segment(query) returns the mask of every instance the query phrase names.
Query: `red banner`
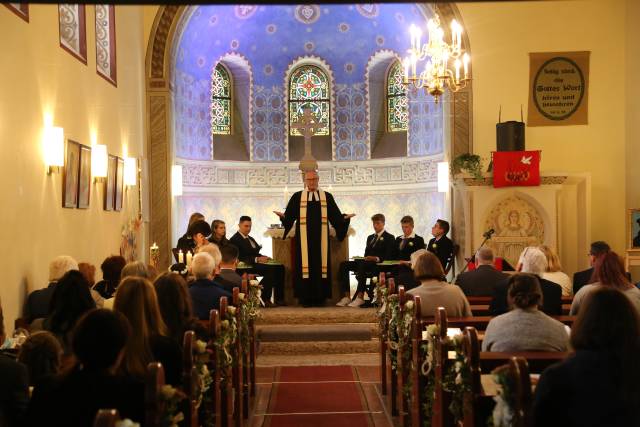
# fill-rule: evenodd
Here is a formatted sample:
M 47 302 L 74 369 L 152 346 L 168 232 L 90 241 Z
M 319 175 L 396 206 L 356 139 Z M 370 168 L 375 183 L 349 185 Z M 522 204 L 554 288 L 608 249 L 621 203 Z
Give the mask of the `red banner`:
M 500 152 L 493 152 L 493 186 L 497 188 L 509 186 L 536 186 L 540 185 L 540 151 L 504 151 Z

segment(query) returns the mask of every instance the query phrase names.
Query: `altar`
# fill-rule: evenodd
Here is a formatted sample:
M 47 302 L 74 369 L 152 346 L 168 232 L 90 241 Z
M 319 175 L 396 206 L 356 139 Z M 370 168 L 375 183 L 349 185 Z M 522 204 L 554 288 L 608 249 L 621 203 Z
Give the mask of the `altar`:
M 294 297 L 293 268 L 295 264 L 295 251 L 294 247 L 295 243 L 295 225 L 284 240 L 283 238 L 284 228 L 269 228 L 265 231 L 264 236 L 272 238 L 272 258 L 284 265 L 285 275 L 284 287 L 286 304 L 290 306 L 298 305 L 298 300 Z M 342 296 L 340 290 L 340 286 L 338 274 L 340 263 L 347 260 L 349 255 L 349 244 L 348 240 L 350 236 L 355 235 L 355 230 L 350 227 L 346 237 L 342 241 L 338 241 L 335 237 L 335 231 L 331 226 L 329 230 L 330 238 L 330 267 L 332 290 L 332 295 L 331 299 L 327 300 L 328 304 L 332 305 L 339 301 Z

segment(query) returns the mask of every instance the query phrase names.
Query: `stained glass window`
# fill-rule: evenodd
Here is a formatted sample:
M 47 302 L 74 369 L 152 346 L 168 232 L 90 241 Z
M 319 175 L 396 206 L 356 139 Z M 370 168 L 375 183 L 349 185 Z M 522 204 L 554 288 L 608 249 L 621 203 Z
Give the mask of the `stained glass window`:
M 211 124 L 212 134 L 231 135 L 231 112 L 232 108 L 231 85 L 231 78 L 229 73 L 222 64 L 218 64 L 214 69 L 212 76 L 211 115 Z
M 330 129 L 329 123 L 330 117 L 330 107 L 329 86 L 328 79 L 325 73 L 319 67 L 306 65 L 298 68 L 291 75 L 289 87 L 289 123 L 296 123 L 303 114 L 305 108 L 310 108 L 314 114 L 317 121 L 323 125 L 323 126 L 315 131 L 315 135 L 330 135 Z M 298 129 L 290 129 L 290 135 L 302 135 Z
M 408 127 L 408 101 L 406 92 L 406 88 L 403 84 L 403 70 L 400 62 L 396 61 L 389 70 L 387 80 L 387 128 L 389 132 L 406 131 Z

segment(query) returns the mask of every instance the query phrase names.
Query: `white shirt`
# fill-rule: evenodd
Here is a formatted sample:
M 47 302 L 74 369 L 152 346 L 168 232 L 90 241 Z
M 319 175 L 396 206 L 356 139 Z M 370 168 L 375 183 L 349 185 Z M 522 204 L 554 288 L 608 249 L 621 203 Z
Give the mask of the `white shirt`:
M 542 274 L 542 278 L 556 283 L 561 286 L 562 290 L 562 296 L 568 296 L 572 295 L 573 291 L 573 287 L 572 282 L 568 275 L 563 272 L 560 271 L 556 272 L 545 272 Z
M 320 201 L 319 194 L 317 190 L 316 191 L 308 192 L 308 201 Z

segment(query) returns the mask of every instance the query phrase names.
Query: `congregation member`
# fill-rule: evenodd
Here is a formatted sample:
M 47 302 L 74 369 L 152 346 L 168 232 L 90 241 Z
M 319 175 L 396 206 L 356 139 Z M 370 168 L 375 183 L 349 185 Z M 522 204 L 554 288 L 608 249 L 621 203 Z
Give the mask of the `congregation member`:
M 188 223 L 187 230 L 183 236 L 179 238 L 176 247 L 178 250 L 182 250 L 183 253 L 192 252 L 196 249 L 196 243 L 193 238 L 190 232 L 193 231 L 191 228 L 194 223 L 200 221 L 204 221 L 205 219 L 204 215 L 198 212 L 196 212 L 191 214 Z
M 549 315 L 562 315 L 562 288 L 558 284 L 542 278 L 542 274 L 546 271 L 547 265 L 547 259 L 543 252 L 537 247 L 526 247 L 520 255 L 517 268 L 519 272 L 532 274 L 538 277 L 543 297 L 542 300 L 542 311 Z M 508 287 L 509 285 L 508 278 L 495 286 L 489 309 L 491 315 L 496 316 L 503 314 L 509 311 L 508 296 Z
M 640 314 L 640 290 L 630 282 L 624 270 L 624 265 L 620 256 L 613 251 L 609 251 L 595 259 L 593 277 L 595 281 L 582 287 L 575 295 L 571 304 L 570 315 L 577 315 L 581 309 L 587 295 L 597 289 L 603 287 L 611 287 L 617 289 L 625 294 Z
M 574 296 L 583 286 L 593 282 L 593 275 L 594 271 L 593 267 L 596 260 L 603 255 L 610 251 L 610 247 L 605 241 L 596 241 L 591 243 L 588 255 L 590 268 L 574 273 L 573 278 L 573 292 Z
M 31 329 L 35 331 L 41 330 L 45 330 L 49 331 L 57 337 L 63 348 L 65 356 L 71 353 L 71 332 L 77 321 L 83 314 L 95 307 L 95 302 L 91 296 L 85 277 L 77 270 L 70 270 L 60 279 L 55 287 L 50 303 L 50 314 L 45 318 L 36 319 L 31 325 Z
M 489 296 L 493 295 L 495 287 L 500 283 L 508 279 L 508 275 L 496 269 L 494 265 L 495 260 L 493 250 L 487 247 L 482 247 L 477 252 L 475 258 L 477 266 L 474 270 L 465 272 L 457 276 L 456 283 L 462 290 L 466 296 Z
M 202 246 L 198 249 L 197 253 L 207 253 L 213 257 L 216 266 L 219 266 L 220 262 L 221 262 L 222 256 L 220 248 L 215 244 L 211 243 L 209 243 Z
M 29 382 L 29 386 L 36 386 L 50 377 L 60 373 L 62 361 L 63 349 L 58 339 L 51 333 L 47 331 L 39 331 L 30 335 L 20 347 L 16 360 L 24 365 L 28 368 Z
M 49 313 L 50 302 L 57 283 L 61 277 L 71 270 L 78 270 L 78 264 L 72 257 L 64 255 L 54 258 L 49 265 L 49 283 L 46 288 L 35 290 L 29 294 L 25 303 L 23 315 L 27 323 L 32 323 L 35 319 L 48 317 Z
M 395 253 L 393 258 L 402 262 L 395 267 L 396 284 L 404 286 L 408 290 L 414 288 L 420 284 L 414 277 L 413 271 L 410 267 L 410 263 L 411 255 L 417 251 L 426 248 L 426 246 L 423 238 L 414 232 L 414 221 L 411 216 L 407 215 L 400 220 L 403 234 L 397 237 L 395 243 Z
M 211 227 L 212 233 L 208 240 L 212 243 L 217 245 L 220 249 L 224 246 L 228 245 L 229 241 L 226 237 L 226 225 L 224 221 L 217 219 L 211 222 Z
M 239 260 L 246 264 L 251 265 L 256 274 L 262 276 L 261 283 L 263 287 L 262 294 L 262 298 L 266 307 L 282 306 L 286 305 L 284 299 L 284 266 L 279 264 L 266 264 L 271 258 L 260 253 L 261 247 L 254 238 L 250 236 L 252 225 L 251 217 L 243 215 L 239 218 L 238 230 L 228 241 L 239 249 Z M 273 294 L 274 302 L 270 302 Z
M 445 275 L 440 260 L 432 252 L 426 251 L 417 257 L 414 268 L 415 277 L 421 284 L 417 287 L 408 291 L 408 295 L 419 296 L 421 300 L 421 316 L 434 317 L 438 307 L 444 307 L 448 317 L 467 317 L 472 316 L 471 307 L 466 297 L 460 288 L 445 281 Z
M 53 377 L 47 382 L 43 381 L 35 387 L 29 404 L 27 427 L 49 427 L 92 426 L 97 410 L 107 408 L 116 409 L 121 417 L 140 423 L 144 421 L 144 383 L 131 377 L 117 374 L 122 360 L 127 358 L 127 344 L 134 336 L 126 318 L 120 313 L 103 309 L 95 309 L 82 316 L 73 332 L 73 353 L 78 361 L 74 369 L 66 375 Z
M 0 426 L 19 426 L 23 425 L 26 412 L 29 401 L 28 382 L 28 372 L 27 367 L 20 363 L 16 362 L 16 360 L 0 351 Z M 0 304 L 0 343 L 4 343 L 6 338 L 2 307 Z
M 369 298 L 369 304 L 365 304 L 370 307 L 373 299 L 373 290 L 366 288 L 367 279 L 378 275 L 378 268 L 377 264 L 386 260 L 392 260 L 396 254 L 395 239 L 393 235 L 385 230 L 385 216 L 379 212 L 371 217 L 372 225 L 374 233 L 367 237 L 364 255 L 363 259 L 344 261 L 340 264 L 339 275 L 343 298 L 335 305 L 340 306 L 358 307 L 365 306 L 364 292 L 367 291 Z M 355 271 L 358 283 L 356 291 L 352 300 L 350 296 L 350 286 L 349 273 Z
M 179 344 L 169 336 L 169 332 L 161 316 L 156 294 L 153 286 L 146 278 L 130 276 L 123 279 L 119 286 L 115 296 L 114 311 L 122 313 L 129 322 L 134 333 L 127 341 L 123 362 L 120 368 L 121 373 L 139 380 L 144 380 L 147 366 L 150 362 L 161 362 L 164 368 L 166 382 L 174 386 L 179 385 L 181 381 L 182 359 L 182 354 Z
M 100 266 L 102 273 L 103 279 L 94 285 L 93 290 L 97 291 L 104 299 L 108 299 L 112 298 L 121 279 L 121 272 L 126 264 L 126 260 L 120 255 L 107 257 Z
M 167 328 L 168 335 L 182 347 L 184 335 L 185 331 L 192 330 L 196 332 L 196 336 L 200 339 L 207 340 L 208 336 L 207 332 L 194 316 L 192 311 L 191 300 L 186 282 L 179 274 L 172 272 L 166 272 L 158 277 L 153 283 L 156 293 L 159 307 L 162 318 Z
M 563 272 L 559 257 L 555 250 L 550 247 L 542 244 L 539 248 L 545 255 L 547 259 L 547 270 L 542 274 L 542 278 L 550 281 L 556 283 L 562 287 L 562 296 L 571 296 L 573 292 L 571 280 L 567 274 Z
M 539 427 L 557 426 L 568 427 L 627 427 L 640 425 L 640 364 L 636 361 L 640 350 L 640 321 L 637 310 L 623 292 L 608 286 L 599 286 L 587 296 L 571 330 L 570 344 L 575 352 L 563 361 L 546 369 L 542 374 L 536 386 L 533 404 L 534 426 Z
M 508 304 L 513 307 L 511 311 L 493 318 L 489 321 L 482 343 L 482 351 L 507 352 L 538 351 L 567 351 L 569 338 L 565 325 L 542 312 L 537 307 L 541 305 L 543 297 L 538 278 L 534 275 L 523 273 L 518 273 L 508 278 Z
M 223 289 L 219 284 L 212 280 L 217 266 L 215 261 L 212 256 L 207 253 L 199 253 L 194 256 L 191 265 L 192 273 L 196 280 L 190 285 L 189 290 L 194 315 L 201 320 L 208 320 L 212 309 L 219 310 L 219 299 L 225 295 L 231 303 L 232 294 Z
M 121 272 L 121 280 L 127 277 L 140 277 L 151 281 L 154 279 L 150 273 L 147 266 L 144 262 L 140 261 L 131 261 L 124 266 Z
M 211 234 L 211 227 L 206 221 L 202 220 L 198 220 L 191 225 L 189 229 L 189 233 L 193 240 L 194 244 L 193 248 L 191 249 L 192 253 L 197 253 L 202 246 L 209 244 L 208 238 Z M 183 252 L 186 257 L 186 253 L 184 250 Z
M 104 298 L 96 291 L 92 288 L 95 286 L 95 266 L 89 263 L 83 262 L 78 264 L 78 269 L 85 279 L 88 287 L 89 287 L 91 296 L 95 303 L 97 308 L 102 308 L 104 303 Z
M 224 245 L 220 250 L 221 254 L 221 260 L 219 266 L 219 271 L 215 278 L 216 282 L 222 285 L 225 290 L 232 292 L 234 287 L 241 287 L 242 281 L 242 277 L 235 271 L 238 263 L 239 250 L 234 244 Z
M 446 275 L 450 269 L 453 258 L 453 243 L 447 236 L 450 229 L 449 223 L 445 220 L 437 219 L 432 228 L 432 235 L 434 236 L 428 243 L 427 250 L 435 254 L 439 260 Z

